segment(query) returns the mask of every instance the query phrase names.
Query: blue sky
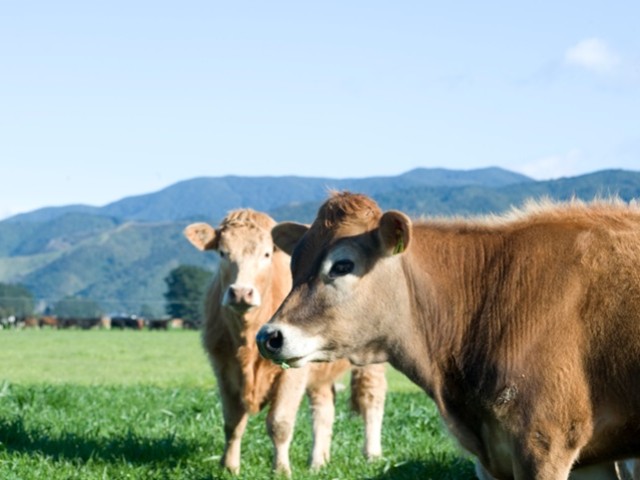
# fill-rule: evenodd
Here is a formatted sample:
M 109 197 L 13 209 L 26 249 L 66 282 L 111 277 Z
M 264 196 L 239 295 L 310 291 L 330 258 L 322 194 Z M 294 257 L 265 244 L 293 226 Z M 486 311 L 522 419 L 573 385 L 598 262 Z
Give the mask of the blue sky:
M 245 175 L 290 175 L 344 178 L 399 174 L 416 167 L 475 168 L 497 165 L 542 179 L 579 174 L 607 168 L 640 169 L 640 3 L 631 1 L 445 2 L 412 1 L 234 2 L 200 1 L 20 1 L 4 1 L 0 10 L 0 160 L 3 166 L 0 217 L 45 206 L 78 203 L 102 205 L 126 196 L 156 191 L 177 181 L 200 176 Z

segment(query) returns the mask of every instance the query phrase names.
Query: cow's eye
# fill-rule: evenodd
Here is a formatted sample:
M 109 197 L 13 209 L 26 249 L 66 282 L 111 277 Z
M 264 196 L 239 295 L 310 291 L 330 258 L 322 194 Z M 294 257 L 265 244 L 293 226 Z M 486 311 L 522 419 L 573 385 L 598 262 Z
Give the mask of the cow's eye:
M 264 256 L 266 258 L 270 258 L 271 256 L 271 252 L 266 252 Z
M 334 278 L 348 274 L 352 272 L 354 268 L 354 263 L 350 260 L 339 260 L 334 263 L 331 268 L 329 272 L 329 277 Z

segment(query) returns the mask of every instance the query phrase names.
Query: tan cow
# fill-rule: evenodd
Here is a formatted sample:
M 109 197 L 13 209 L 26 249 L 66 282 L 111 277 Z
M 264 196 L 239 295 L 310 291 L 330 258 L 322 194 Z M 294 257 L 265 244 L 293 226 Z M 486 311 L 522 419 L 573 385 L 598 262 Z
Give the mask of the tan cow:
M 382 213 L 376 203 L 366 196 L 342 193 L 327 199 L 310 228 L 296 224 L 282 224 L 273 229 L 274 242 L 292 255 L 293 289 L 270 322 L 258 334 L 259 347 L 266 357 L 298 368 L 312 361 L 334 361 L 345 357 L 357 364 L 388 361 L 431 395 L 452 435 L 497 479 L 567 479 L 571 468 L 590 468 L 592 478 L 616 478 L 612 460 L 640 455 L 640 206 L 614 201 L 533 205 L 505 217 L 482 220 L 412 221 L 398 210 Z
M 216 250 L 220 257 L 219 270 L 207 295 L 203 343 L 216 375 L 222 403 L 226 441 L 222 465 L 234 473 L 240 469 L 240 445 L 249 414 L 255 414 L 270 402 L 270 408 L 267 418 L 267 428 L 275 449 L 274 469 L 290 474 L 289 448 L 298 407 L 306 389 L 313 413 L 313 445 L 310 463 L 313 468 L 321 467 L 329 458 L 334 412 L 334 382 L 352 366 L 345 360 L 322 364 L 314 364 L 302 369 L 284 370 L 259 356 L 255 341 L 256 332 L 273 314 L 290 289 L 289 256 L 273 246 L 270 231 L 276 222 L 265 214 L 245 209 L 231 212 L 216 229 L 204 223 L 190 225 L 185 231 L 187 238 L 200 250 Z M 365 420 L 365 453 L 370 459 L 381 455 L 381 429 L 386 389 L 386 381 L 382 365 L 356 369 L 352 376 L 352 399 Z

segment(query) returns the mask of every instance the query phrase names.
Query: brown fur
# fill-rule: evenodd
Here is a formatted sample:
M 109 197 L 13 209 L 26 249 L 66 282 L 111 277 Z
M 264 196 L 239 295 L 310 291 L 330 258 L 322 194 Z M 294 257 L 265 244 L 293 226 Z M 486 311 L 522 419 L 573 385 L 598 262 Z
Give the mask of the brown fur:
M 479 220 L 423 221 L 413 223 L 400 212 L 382 213 L 368 197 L 344 193 L 333 195 L 319 210 L 318 217 L 297 245 L 292 259 L 293 289 L 275 317 L 258 335 L 266 347 L 276 331 L 284 334 L 282 347 L 269 350 L 270 358 L 287 361 L 287 356 L 323 360 L 347 357 L 356 362 L 388 361 L 422 387 L 435 401 L 449 429 L 496 479 L 566 479 L 572 467 L 583 467 L 640 455 L 640 344 L 640 207 L 617 201 L 532 205 L 503 217 Z M 355 263 L 353 274 L 332 278 L 328 273 L 343 257 Z M 282 225 L 273 230 L 275 240 L 290 228 Z M 311 344 L 316 350 L 301 351 Z
M 272 245 L 270 230 L 276 223 L 266 214 L 247 209 L 230 212 L 216 230 L 205 224 L 193 224 L 185 229 L 185 235 L 197 247 L 203 250 L 217 250 L 222 257 L 219 270 L 207 294 L 203 343 L 217 378 L 222 400 L 225 423 L 226 444 L 222 464 L 234 473 L 240 469 L 240 442 L 246 423 L 248 414 L 255 414 L 269 404 L 270 409 L 267 419 L 267 427 L 275 448 L 274 469 L 290 473 L 288 453 L 297 409 L 305 390 L 309 396 L 314 418 L 314 445 L 311 460 L 312 467 L 320 467 L 329 457 L 329 448 L 334 412 L 334 398 L 333 383 L 350 368 L 349 362 L 342 360 L 336 362 L 310 365 L 301 371 L 285 370 L 260 356 L 255 341 L 256 332 L 273 314 L 290 289 L 289 256 Z M 359 369 L 353 396 L 373 399 L 378 407 L 383 406 L 386 387 L 383 370 L 376 368 Z M 382 424 L 382 411 L 379 407 L 377 416 L 367 418 L 365 407 L 363 414 L 367 423 Z M 380 454 L 374 448 L 369 452 L 373 457 Z M 259 305 L 248 306 L 259 297 Z

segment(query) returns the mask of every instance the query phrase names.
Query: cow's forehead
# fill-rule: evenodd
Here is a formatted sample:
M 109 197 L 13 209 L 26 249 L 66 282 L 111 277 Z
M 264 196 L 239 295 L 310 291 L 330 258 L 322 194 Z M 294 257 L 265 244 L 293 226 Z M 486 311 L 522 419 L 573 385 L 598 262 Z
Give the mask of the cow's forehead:
M 273 244 L 270 231 L 251 223 L 243 222 L 235 222 L 224 226 L 219 230 L 220 238 L 220 246 L 236 252 L 249 254 L 261 248 L 272 248 Z
M 382 213 L 376 202 L 365 195 L 346 192 L 334 192 L 326 202 L 321 206 L 313 223 L 294 250 L 291 263 L 295 283 L 315 275 L 326 253 L 336 241 L 346 237 L 354 237 L 376 228 Z
M 335 193 L 320 207 L 317 217 L 312 227 L 323 228 L 332 231 L 336 234 L 345 235 L 348 230 L 352 229 L 362 229 L 365 231 L 375 228 L 382 213 L 378 205 L 373 199 L 361 194 L 355 194 L 347 192 Z
M 267 214 L 250 209 L 240 209 L 229 212 L 221 222 L 217 230 L 220 239 L 219 242 L 220 246 L 230 250 L 242 252 L 250 252 L 262 246 L 272 249 L 272 241 L 270 231 L 276 222 Z
M 239 210 L 234 210 L 228 213 L 226 217 L 221 221 L 220 228 L 227 226 L 237 225 L 241 226 L 245 224 L 250 225 L 269 230 L 275 225 L 275 221 L 267 214 L 250 209 L 237 209 Z

